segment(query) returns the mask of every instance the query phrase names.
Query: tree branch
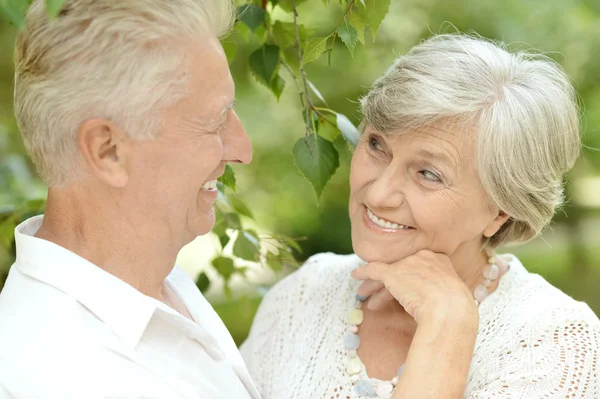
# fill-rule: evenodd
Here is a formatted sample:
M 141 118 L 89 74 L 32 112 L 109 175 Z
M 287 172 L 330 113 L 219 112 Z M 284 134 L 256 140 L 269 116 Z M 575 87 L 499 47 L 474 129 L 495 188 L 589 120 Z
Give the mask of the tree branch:
M 296 7 L 295 0 L 291 0 L 291 3 L 294 21 L 295 35 L 295 45 L 297 49 L 300 66 L 300 70 L 301 78 L 303 83 L 305 104 L 304 103 L 305 108 L 306 136 L 312 134 L 312 130 L 310 126 L 310 111 L 314 108 L 311 102 L 309 94 L 309 89 L 305 71 L 303 63 L 303 55 L 302 50 L 300 44 L 299 29 L 297 20 L 298 16 Z

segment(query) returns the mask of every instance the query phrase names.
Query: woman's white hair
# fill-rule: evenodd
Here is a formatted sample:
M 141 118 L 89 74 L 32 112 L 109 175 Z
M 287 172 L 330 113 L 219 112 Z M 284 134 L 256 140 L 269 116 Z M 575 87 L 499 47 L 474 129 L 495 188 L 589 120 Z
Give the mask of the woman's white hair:
M 93 118 L 104 118 L 112 121 L 134 139 L 147 139 L 156 137 L 162 117 L 162 111 L 186 94 L 187 76 L 184 65 L 183 43 L 209 36 L 221 37 L 229 31 L 234 21 L 235 12 L 232 1 L 226 0 L 67 0 L 55 20 L 48 19 L 43 0 L 34 0 L 27 14 L 26 29 L 18 34 L 15 53 L 15 113 L 26 147 L 42 178 L 51 186 L 63 185 L 80 175 L 76 133 L 83 121 Z
M 408 54 L 398 58 L 361 101 L 364 123 L 383 133 L 400 133 L 413 130 L 445 120 L 473 127 L 477 138 L 477 166 L 481 182 L 489 197 L 490 203 L 510 216 L 506 224 L 492 237 L 484 240 L 484 245 L 493 248 L 503 244 L 526 242 L 536 236 L 551 220 L 556 210 L 563 202 L 563 180 L 566 172 L 572 168 L 580 152 L 579 115 L 575 91 L 569 79 L 559 66 L 546 56 L 523 52 L 509 53 L 502 43 L 495 43 L 477 36 L 461 34 L 444 34 L 435 36 L 412 48 Z

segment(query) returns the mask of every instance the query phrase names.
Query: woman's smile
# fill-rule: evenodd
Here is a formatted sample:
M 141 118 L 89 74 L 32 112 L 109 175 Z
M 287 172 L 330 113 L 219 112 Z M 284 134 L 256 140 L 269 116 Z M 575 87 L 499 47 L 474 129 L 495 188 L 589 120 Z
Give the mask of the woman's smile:
M 410 231 L 415 229 L 414 227 L 397 223 L 381 217 L 374 213 L 371 209 L 364 205 L 363 218 L 365 226 L 369 229 L 377 232 L 381 232 L 389 234 L 392 233 L 406 233 Z

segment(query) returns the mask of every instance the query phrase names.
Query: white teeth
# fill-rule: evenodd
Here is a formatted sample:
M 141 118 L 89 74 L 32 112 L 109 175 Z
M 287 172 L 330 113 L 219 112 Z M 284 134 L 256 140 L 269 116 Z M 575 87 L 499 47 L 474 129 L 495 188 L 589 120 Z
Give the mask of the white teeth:
M 216 189 L 217 185 L 217 180 L 212 180 L 205 182 L 201 189 L 208 190 L 212 190 Z
M 367 208 L 367 212 L 369 219 L 373 221 L 376 224 L 384 228 L 391 229 L 408 229 L 411 227 L 407 226 L 398 224 L 378 218 L 369 208 Z

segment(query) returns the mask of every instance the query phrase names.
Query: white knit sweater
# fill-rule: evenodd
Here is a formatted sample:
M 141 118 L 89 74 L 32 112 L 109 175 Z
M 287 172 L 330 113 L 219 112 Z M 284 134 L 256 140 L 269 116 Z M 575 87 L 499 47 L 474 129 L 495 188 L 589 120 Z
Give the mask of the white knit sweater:
M 505 398 L 537 399 L 548 398 L 574 398 L 600 399 L 600 322 L 587 305 L 574 300 L 546 282 L 542 277 L 529 273 L 514 256 L 509 271 L 501 278 L 498 289 L 480 304 L 480 327 L 464 398 Z M 359 399 L 345 370 L 346 356 L 343 340 L 347 328 L 346 317 L 355 304 L 355 294 L 360 283 L 350 278 L 350 272 L 362 262 L 356 255 L 337 255 L 327 253 L 311 257 L 303 267 L 277 284 L 265 297 L 256 316 L 248 340 L 242 345 L 241 352 L 264 399 Z M 364 369 L 361 377 L 368 378 Z

